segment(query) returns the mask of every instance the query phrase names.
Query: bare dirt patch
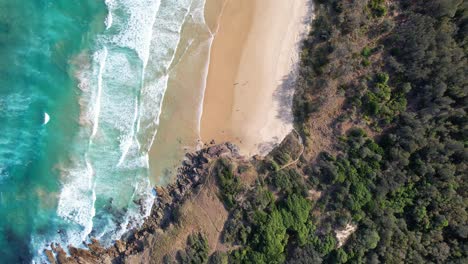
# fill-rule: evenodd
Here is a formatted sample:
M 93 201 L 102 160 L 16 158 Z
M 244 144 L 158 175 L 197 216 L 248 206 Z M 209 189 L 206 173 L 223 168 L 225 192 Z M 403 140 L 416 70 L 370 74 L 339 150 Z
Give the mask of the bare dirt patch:
M 338 248 L 344 245 L 344 244 L 351 234 L 355 232 L 357 228 L 357 226 L 351 224 L 347 224 L 347 226 L 342 230 L 336 230 L 336 237 L 338 241 Z

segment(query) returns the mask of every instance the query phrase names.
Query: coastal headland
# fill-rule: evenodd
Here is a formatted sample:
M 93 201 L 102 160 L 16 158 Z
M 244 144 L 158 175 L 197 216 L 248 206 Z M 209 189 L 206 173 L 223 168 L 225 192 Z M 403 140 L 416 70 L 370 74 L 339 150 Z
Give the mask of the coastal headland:
M 28 0 L 4 10 L 15 15 L 0 17 L 0 34 L 16 52 L 3 52 L 22 76 L 5 72 L 10 89 L 3 104 L 9 114 L 6 119 L 8 138 L 0 138 L 0 181 L 2 263 L 105 264 L 349 263 L 467 263 L 467 218 L 467 88 L 467 7 L 464 1 L 318 0 L 143 0 L 109 1 L 85 0 L 68 5 L 46 1 L 27 5 Z M 80 94 L 54 98 L 46 108 L 41 102 L 66 86 Z M 65 118 L 77 122 L 76 139 L 61 136 L 67 131 L 54 132 L 61 127 L 68 128 Z M 79 103 L 72 119 L 59 115 L 71 101 Z M 24 85 L 32 87 L 40 82 L 48 94 L 25 94 Z M 77 40 L 75 52 L 64 54 L 70 36 Z M 21 38 L 11 38 L 10 25 L 16 27 Z M 44 125 L 44 113 L 50 114 L 50 123 Z M 94 41 L 86 37 L 93 35 L 99 43 L 93 50 Z M 55 140 L 64 146 L 46 146 Z M 69 33 L 81 25 L 79 32 Z
M 174 161 L 183 147 L 189 152 L 183 164 L 175 167 L 171 163 L 171 179 L 160 175 L 156 181 L 165 187 L 154 187 L 158 195 L 150 215 L 140 229 L 131 231 L 109 248 L 102 247 L 96 239 L 86 249 L 68 248 L 69 256 L 60 245 L 54 245 L 46 253 L 51 263 L 162 263 L 165 256 L 175 256 L 178 250 L 183 250 L 188 236 L 197 231 L 206 234 L 211 249 L 226 252 L 233 248 L 221 242 L 221 232 L 229 214 L 219 196 L 220 190 L 212 173 L 218 159 L 224 158 L 249 169 L 242 173 L 245 184 L 252 184 L 256 178 L 255 160 L 250 157 L 259 154 L 264 157 L 293 130 L 292 101 L 294 90 L 293 85 L 300 47 L 301 37 L 307 32 L 311 8 L 307 0 L 282 1 L 258 0 L 221 1 L 207 1 L 205 8 L 206 23 L 213 36 L 213 40 L 206 36 L 195 44 L 187 44 L 184 50 L 202 54 L 208 52 L 207 80 L 197 77 L 189 65 L 195 63 L 201 67 L 204 60 L 200 57 L 185 57 L 187 53 L 177 51 L 176 64 L 169 78 L 169 86 L 164 102 L 159 130 L 150 153 L 150 162 L 158 163 L 155 173 L 167 170 L 166 166 Z M 183 32 L 181 43 L 190 43 L 191 32 Z M 192 84 L 205 86 L 200 98 Z M 195 151 L 194 143 L 197 136 L 201 139 L 197 143 L 199 151 Z M 180 142 L 175 151 L 170 149 L 175 141 Z M 193 118 L 198 114 L 198 128 Z M 200 112 L 196 113 L 199 102 L 201 106 Z M 212 42 L 211 49 L 207 49 Z

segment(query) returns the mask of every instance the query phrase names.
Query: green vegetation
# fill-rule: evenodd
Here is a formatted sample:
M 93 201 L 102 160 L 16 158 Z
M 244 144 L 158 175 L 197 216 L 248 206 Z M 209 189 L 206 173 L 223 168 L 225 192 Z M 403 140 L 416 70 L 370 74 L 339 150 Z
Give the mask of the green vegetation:
M 373 15 L 379 17 L 385 16 L 387 13 L 387 9 L 385 5 L 385 0 L 370 0 L 369 4 L 369 8 L 370 8 Z
M 306 243 L 310 233 L 314 228 L 308 220 L 309 216 L 312 206 L 310 202 L 303 197 L 293 194 L 285 199 L 284 204 L 281 209 L 281 213 L 283 220 L 284 225 L 291 233 L 297 237 L 298 244 L 302 246 Z
M 376 75 L 376 79 L 373 85 L 373 89 L 367 92 L 361 99 L 363 103 L 364 113 L 367 115 L 382 121 L 387 124 L 393 121 L 395 117 L 397 117 L 399 113 L 405 111 L 407 105 L 406 94 L 404 91 L 396 91 L 388 85 L 389 77 L 388 73 L 379 73 Z
M 270 192 L 266 190 L 262 191 L 270 194 L 265 195 L 270 199 L 266 203 L 258 202 L 256 195 L 251 196 L 251 200 L 249 200 L 249 205 L 241 209 L 245 214 L 241 225 L 248 226 L 247 239 L 238 238 L 244 247 L 231 253 L 230 260 L 234 263 L 283 263 L 286 258 L 286 246 L 290 243 L 297 243 L 300 245 L 305 245 L 315 229 L 309 218 L 312 204 L 302 196 L 295 194 L 288 196 L 284 200 L 275 202 Z M 256 190 L 254 194 L 259 194 Z
M 371 62 L 370 63 L 369 57 L 372 55 L 373 51 L 372 49 L 368 47 L 364 47 L 361 52 L 361 55 L 363 58 L 361 62 L 361 64 L 365 67 L 370 66 Z
M 222 252 L 216 251 L 210 256 L 208 264 L 228 264 L 228 256 L 227 254 Z
M 271 173 L 267 180 L 272 186 L 276 190 L 287 195 L 295 193 L 306 194 L 308 190 L 303 175 L 299 174 L 296 170 L 292 169 L 284 169 L 280 171 L 276 171 Z
M 214 167 L 216 178 L 220 187 L 220 194 L 224 203 L 225 203 L 226 207 L 230 208 L 234 206 L 236 202 L 236 197 L 242 189 L 242 185 L 239 178 L 234 175 L 232 166 L 229 161 L 224 159 L 220 159 Z
M 364 47 L 361 52 L 361 54 L 364 58 L 368 58 L 370 57 L 372 53 L 372 49 L 368 47 Z
M 468 229 L 467 198 L 467 124 L 466 105 L 468 81 L 467 44 L 467 7 L 462 0 L 369 1 L 317 0 L 316 15 L 312 31 L 304 43 L 294 105 L 295 122 L 304 142 L 310 141 L 310 130 L 316 114 L 327 101 L 339 96 L 345 100 L 342 111 L 333 124 L 333 129 L 345 122 L 359 126 L 345 131 L 334 129 L 336 141 L 331 151 L 310 157 L 310 148 L 299 160 L 296 149 L 286 147 L 292 143 L 282 144 L 263 161 L 255 163 L 259 176 L 254 185 L 243 188 L 229 164 L 222 160 L 215 168 L 223 202 L 229 209 L 230 216 L 223 229 L 223 242 L 238 246 L 227 255 L 214 257 L 221 263 L 256 263 L 466 263 L 468 259 L 467 248 Z M 345 241 L 338 241 L 335 231 L 344 229 L 349 224 L 357 228 Z M 320 192 L 320 198 L 313 198 L 311 193 Z
M 185 264 L 200 264 L 207 263 L 208 257 L 209 248 L 208 243 L 205 237 L 200 233 L 195 233 L 197 234 L 192 234 L 188 236 L 185 252 L 179 252 L 180 263 Z

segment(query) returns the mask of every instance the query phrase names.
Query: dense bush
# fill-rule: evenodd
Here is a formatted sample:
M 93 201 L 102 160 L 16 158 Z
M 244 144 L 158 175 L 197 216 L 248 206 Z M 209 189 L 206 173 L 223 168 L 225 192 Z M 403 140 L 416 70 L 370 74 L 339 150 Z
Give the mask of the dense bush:
M 277 190 L 282 192 L 286 194 L 298 193 L 303 195 L 307 195 L 307 187 L 305 182 L 303 176 L 294 169 L 289 169 L 287 168 L 282 170 L 271 173 L 270 177 L 268 179 L 269 183 Z
M 226 224 L 224 230 L 224 241 L 243 245 L 240 249 L 231 252 L 230 257 L 230 263 L 284 263 L 286 256 L 286 246 L 289 244 L 305 245 L 310 239 L 315 228 L 311 221 L 310 214 L 312 207 L 312 203 L 300 194 L 293 193 L 284 198 L 276 201 L 272 193 L 263 187 L 259 187 L 246 194 L 247 199 L 241 208 L 234 209 L 230 218 Z
M 386 15 L 387 11 L 387 9 L 385 5 L 385 0 L 370 0 L 369 5 L 370 8 L 373 15 L 379 17 Z
M 207 263 L 208 259 L 209 248 L 207 240 L 202 233 L 195 233 L 190 235 L 189 235 L 187 239 L 187 243 L 185 251 L 178 251 L 178 259 L 179 263 L 186 264 L 202 264 Z
M 363 103 L 364 113 L 369 116 L 381 121 L 385 124 L 389 124 L 401 113 L 405 111 L 407 104 L 406 95 L 405 90 L 398 90 L 390 87 L 388 83 L 389 79 L 389 75 L 386 73 L 377 73 L 373 84 L 373 88 L 364 95 L 361 100 Z
M 340 135 L 332 153 L 322 153 L 314 160 L 301 159 L 297 167 L 280 168 L 292 159 L 289 152 L 278 152 L 263 163 L 262 176 L 250 190 L 239 189 L 227 166 L 220 170 L 220 181 L 228 196 L 222 198 L 230 202 L 230 218 L 224 228 L 225 241 L 239 245 L 229 256 L 229 263 L 463 263 L 467 261 L 468 216 L 466 212 L 468 119 L 466 112 L 467 86 L 467 12 L 462 0 L 373 1 L 317 0 L 316 15 L 312 31 L 304 43 L 294 104 L 295 124 L 306 142 L 310 138 L 309 124 L 313 115 L 332 96 L 344 96 L 346 100 L 339 122 L 347 122 L 360 125 Z M 351 224 L 358 228 L 339 249 L 335 231 Z M 322 193 L 318 202 L 312 202 L 308 196 L 308 189 L 312 186 Z M 336 82 L 342 94 L 323 93 Z M 243 202 L 233 202 L 240 191 Z
M 236 197 L 242 189 L 242 184 L 237 176 L 234 175 L 232 166 L 228 160 L 223 159 L 219 159 L 214 167 L 214 173 L 216 177 L 218 184 L 220 187 L 220 195 L 226 207 L 230 208 L 234 206 L 236 202 Z
M 384 56 L 386 64 L 382 65 L 381 73 L 377 70 L 360 97 L 354 99 L 354 105 L 362 105 L 363 113 L 378 122 L 374 128 L 384 132 L 380 134 L 378 142 L 373 141 L 357 130 L 351 132 L 341 146 L 342 153 L 337 156 L 323 155 L 311 170 L 324 194 L 317 204 L 321 210 L 327 212 L 326 220 L 341 226 L 349 220 L 340 220 L 343 210 L 350 211 L 354 223 L 358 223 L 358 230 L 340 251 L 334 250 L 323 258 L 323 262 L 342 263 L 348 262 L 417 263 L 462 263 L 466 258 L 466 233 L 459 231 L 466 230 L 466 193 L 461 190 L 466 187 L 466 132 L 463 128 L 467 123 L 466 112 L 466 78 L 467 66 L 466 55 L 458 31 L 466 20 L 460 1 L 413 1 L 401 3 L 404 10 L 398 19 L 391 23 L 391 33 L 381 41 L 385 44 Z M 370 50 L 364 48 L 360 54 L 365 58 L 369 57 Z M 380 1 L 371 1 L 370 5 L 376 6 Z M 359 94 L 358 90 L 346 93 L 353 95 Z M 395 0 L 394 9 L 401 4 Z M 321 251 L 315 246 L 312 253 Z M 429 11 L 436 6 L 443 9 Z M 296 259 L 293 253 L 291 260 Z
M 210 264 L 228 264 L 228 256 L 226 253 L 218 251 L 217 251 L 211 255 L 208 262 Z

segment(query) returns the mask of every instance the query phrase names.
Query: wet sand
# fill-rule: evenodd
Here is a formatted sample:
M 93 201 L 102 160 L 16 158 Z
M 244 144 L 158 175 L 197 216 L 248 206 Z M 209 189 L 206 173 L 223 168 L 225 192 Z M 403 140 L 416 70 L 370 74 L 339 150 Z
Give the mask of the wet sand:
M 293 91 L 291 87 L 285 84 L 283 79 L 287 78 L 296 60 L 300 33 L 305 31 L 303 17 L 307 12 L 306 0 L 207 0 L 204 10 L 204 25 L 197 21 L 188 21 L 183 28 L 181 40 L 169 77 L 168 88 L 164 98 L 158 131 L 149 153 L 150 179 L 154 185 L 164 185 L 172 181 L 177 169 L 187 151 L 192 151 L 214 140 L 218 143 L 230 141 L 239 145 L 243 154 L 265 154 L 292 129 L 291 100 Z
M 201 8 L 198 12 L 202 12 L 200 16 L 205 18 L 200 21 L 192 17 L 183 26 L 181 38 L 169 76 L 168 88 L 164 97 L 158 130 L 149 153 L 150 177 L 151 182 L 156 185 L 165 185 L 172 181 L 181 162 L 186 152 L 195 150 L 201 146 L 199 134 L 200 128 L 199 123 L 208 67 L 210 49 L 215 33 L 223 4 L 222 0 L 207 0 L 205 8 Z
M 307 28 L 305 21 L 306 16 L 309 10 L 307 0 L 293 0 L 289 1 L 275 0 L 229 0 L 224 7 L 219 24 L 219 29 L 216 35 L 211 49 L 209 69 L 203 105 L 203 112 L 201 120 L 201 138 L 203 142 L 209 142 L 214 139 L 217 144 L 228 140 L 240 146 L 241 153 L 247 155 L 266 154 L 292 130 L 292 115 L 291 110 L 293 90 L 291 83 L 294 67 L 297 61 L 300 38 Z

